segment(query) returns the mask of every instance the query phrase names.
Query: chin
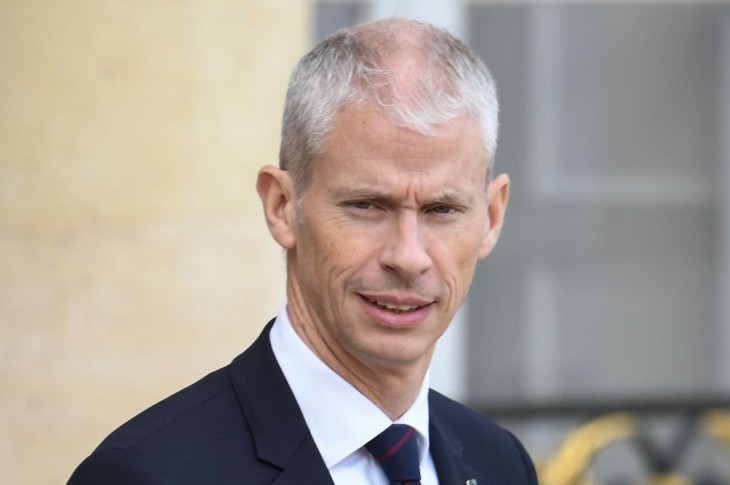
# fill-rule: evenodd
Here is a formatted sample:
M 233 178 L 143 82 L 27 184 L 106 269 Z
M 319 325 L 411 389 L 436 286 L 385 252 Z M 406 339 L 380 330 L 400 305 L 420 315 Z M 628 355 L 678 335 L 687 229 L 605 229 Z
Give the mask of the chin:
M 398 337 L 389 336 L 384 339 L 390 340 L 385 342 L 375 348 L 370 348 L 365 350 L 368 359 L 379 364 L 391 367 L 396 367 L 414 364 L 430 358 L 433 349 L 433 345 L 427 345 L 422 342 L 414 342 L 406 337 L 396 336 Z

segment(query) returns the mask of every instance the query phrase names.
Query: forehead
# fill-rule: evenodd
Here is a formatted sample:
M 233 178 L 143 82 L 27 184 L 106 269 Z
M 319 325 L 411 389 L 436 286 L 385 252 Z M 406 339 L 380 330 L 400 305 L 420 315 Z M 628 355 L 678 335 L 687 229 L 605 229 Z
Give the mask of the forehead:
M 421 134 L 409 128 L 396 125 L 384 111 L 373 106 L 348 105 L 338 111 L 333 129 L 327 141 L 324 153 L 315 163 L 314 170 L 330 178 L 342 172 L 357 173 L 361 176 L 371 175 L 380 177 L 388 173 L 419 174 L 431 176 L 477 177 L 481 180 L 486 181 L 487 163 L 478 123 L 472 117 L 460 117 L 441 125 L 433 126 L 433 134 Z

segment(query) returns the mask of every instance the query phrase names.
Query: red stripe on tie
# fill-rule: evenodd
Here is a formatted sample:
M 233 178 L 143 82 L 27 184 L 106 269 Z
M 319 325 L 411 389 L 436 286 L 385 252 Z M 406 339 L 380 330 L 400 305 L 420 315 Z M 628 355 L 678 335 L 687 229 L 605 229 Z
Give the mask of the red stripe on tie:
M 380 456 L 376 459 L 378 462 L 382 462 L 386 460 L 392 456 L 406 443 L 413 433 L 415 429 L 410 428 L 405 435 L 386 452 Z

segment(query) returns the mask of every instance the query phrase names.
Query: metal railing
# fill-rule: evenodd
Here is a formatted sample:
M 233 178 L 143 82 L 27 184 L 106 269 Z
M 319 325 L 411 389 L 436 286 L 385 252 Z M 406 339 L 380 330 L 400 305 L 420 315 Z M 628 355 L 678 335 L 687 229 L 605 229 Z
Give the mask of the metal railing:
M 723 397 L 680 398 L 590 402 L 571 401 L 544 403 L 506 403 L 499 405 L 472 406 L 497 420 L 508 420 L 512 422 L 558 419 L 571 419 L 583 422 L 564 436 L 560 445 L 548 458 L 536 461 L 540 483 L 544 485 L 585 485 L 597 483 L 624 483 L 610 477 L 597 477 L 592 471 L 593 464 L 602 451 L 619 443 L 630 444 L 630 450 L 648 473 L 646 485 L 679 485 L 692 484 L 713 485 L 730 483 L 730 476 L 716 471 L 706 471 L 697 476 L 689 476 L 678 468 L 693 442 L 700 436 L 721 451 L 730 469 L 730 399 Z M 670 446 L 659 446 L 644 425 L 645 421 L 659 416 L 671 417 L 676 428 Z

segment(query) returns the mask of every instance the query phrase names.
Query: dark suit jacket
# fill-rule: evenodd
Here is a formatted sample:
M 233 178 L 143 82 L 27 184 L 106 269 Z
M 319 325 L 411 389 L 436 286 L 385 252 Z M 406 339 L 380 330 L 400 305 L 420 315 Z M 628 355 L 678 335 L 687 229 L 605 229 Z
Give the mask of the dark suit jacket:
M 76 470 L 69 481 L 71 485 L 94 484 L 165 484 L 320 485 L 333 483 L 291 391 L 272 352 L 269 337 L 272 320 L 254 344 L 230 364 L 144 411 L 113 432 Z M 533 466 L 521 444 L 509 433 L 479 414 L 432 390 L 429 395 L 431 452 L 441 485 L 464 485 L 468 479 L 475 479 L 479 485 L 494 484 L 518 485 L 537 483 Z

